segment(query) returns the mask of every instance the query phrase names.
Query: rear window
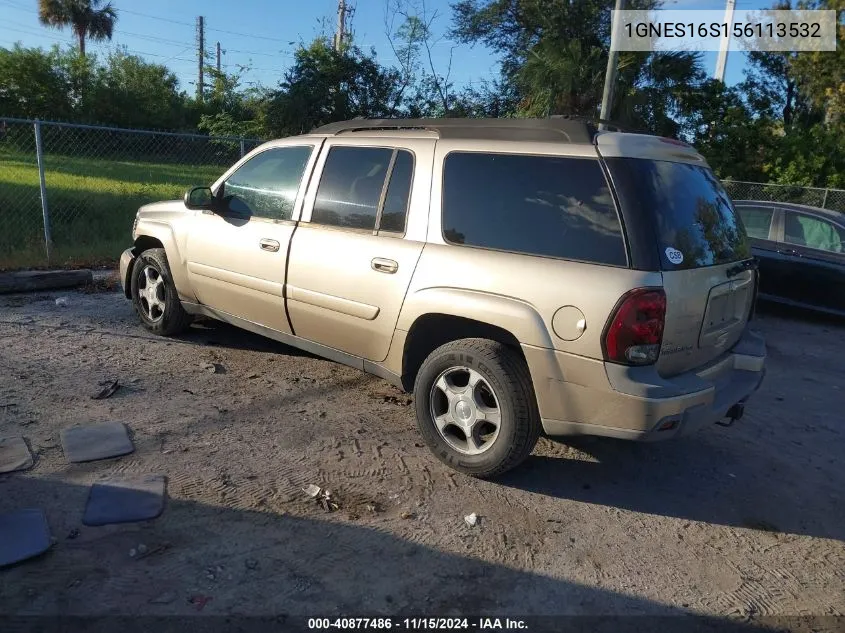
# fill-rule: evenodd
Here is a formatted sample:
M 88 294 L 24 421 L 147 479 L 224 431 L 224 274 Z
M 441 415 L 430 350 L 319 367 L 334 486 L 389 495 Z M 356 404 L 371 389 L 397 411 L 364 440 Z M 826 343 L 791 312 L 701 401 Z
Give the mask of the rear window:
M 663 270 L 689 269 L 723 264 L 749 258 L 751 250 L 743 225 L 722 185 L 710 169 L 702 166 L 676 162 L 630 158 L 610 158 L 607 162 L 612 177 L 620 192 L 624 192 L 623 209 L 631 205 L 639 205 L 654 222 Z
M 598 159 L 481 153 L 453 152 L 446 157 L 444 167 L 443 234 L 448 243 L 619 266 L 627 266 L 627 257 L 617 210 Z

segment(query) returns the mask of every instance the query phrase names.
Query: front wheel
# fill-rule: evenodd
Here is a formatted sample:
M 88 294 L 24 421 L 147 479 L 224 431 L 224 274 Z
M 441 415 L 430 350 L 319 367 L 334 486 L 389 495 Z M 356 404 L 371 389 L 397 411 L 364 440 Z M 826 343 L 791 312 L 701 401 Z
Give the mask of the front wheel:
M 454 469 L 469 475 L 483 478 L 498 475 L 518 465 L 531 453 L 540 435 L 541 425 L 532 383 L 525 361 L 515 350 L 495 341 L 484 339 L 463 339 L 448 343 L 434 350 L 424 362 L 416 378 L 414 389 L 418 427 L 428 446 L 439 459 Z
M 145 327 L 152 332 L 164 336 L 171 336 L 179 333 L 190 325 L 192 318 L 182 307 L 172 278 L 164 249 L 156 248 L 143 251 L 134 263 L 131 279 L 131 293 L 133 304 Z

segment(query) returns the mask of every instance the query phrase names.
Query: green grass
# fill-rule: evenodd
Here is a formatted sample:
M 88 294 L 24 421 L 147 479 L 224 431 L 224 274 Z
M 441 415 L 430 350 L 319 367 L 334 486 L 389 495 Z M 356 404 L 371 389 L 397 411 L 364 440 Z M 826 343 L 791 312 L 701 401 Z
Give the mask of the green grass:
M 137 161 L 112 161 L 50 155 L 45 160 L 45 178 L 53 246 L 50 267 L 74 267 L 113 263 L 130 243 L 132 222 L 138 207 L 149 202 L 180 198 L 189 186 L 210 184 L 225 170 L 224 166 L 167 164 Z M 43 229 L 38 170 L 33 155 L 0 153 L 0 270 L 47 266 L 43 237 Z

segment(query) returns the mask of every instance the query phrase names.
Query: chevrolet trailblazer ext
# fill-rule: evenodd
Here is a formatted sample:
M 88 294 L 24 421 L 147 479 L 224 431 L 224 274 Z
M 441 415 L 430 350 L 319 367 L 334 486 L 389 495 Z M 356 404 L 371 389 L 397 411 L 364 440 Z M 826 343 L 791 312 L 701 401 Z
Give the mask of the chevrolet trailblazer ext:
M 191 189 L 183 200 L 146 205 L 138 211 L 133 230 L 134 245 L 121 256 L 121 280 L 145 327 L 167 337 L 187 328 L 195 314 L 213 317 L 381 377 L 414 394 L 419 430 L 435 456 L 461 472 L 487 478 L 516 466 L 530 454 L 541 432 L 554 436 L 584 434 L 639 440 L 672 438 L 725 418 L 736 419 L 764 376 L 765 342 L 747 328 L 757 293 L 757 273 L 744 228 L 722 186 L 701 156 L 684 142 L 644 135 L 596 131 L 589 123 L 568 117 L 539 120 L 357 120 L 327 125 L 305 135 L 268 142 L 242 158 L 211 186 Z

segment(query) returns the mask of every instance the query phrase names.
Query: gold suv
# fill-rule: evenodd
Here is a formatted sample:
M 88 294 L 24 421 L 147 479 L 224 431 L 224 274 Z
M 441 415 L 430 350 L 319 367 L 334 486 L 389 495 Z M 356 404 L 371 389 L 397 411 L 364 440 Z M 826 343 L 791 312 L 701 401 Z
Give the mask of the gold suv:
M 692 147 L 672 139 L 596 130 L 583 119 L 553 118 L 478 120 L 357 120 L 327 125 L 305 135 L 268 142 L 242 158 L 211 186 L 191 189 L 182 200 L 145 205 L 137 212 L 132 245 L 121 257 L 121 280 L 144 325 L 155 333 L 172 336 L 189 325 L 194 314 L 213 317 L 378 376 L 414 394 L 419 429 L 434 454 L 451 467 L 474 476 L 493 476 L 515 466 L 530 454 L 541 432 L 554 436 L 585 434 L 637 440 L 672 438 L 713 422 L 736 419 L 764 376 L 765 344 L 748 329 L 757 291 L 757 272 L 745 231 L 727 194 L 704 160 Z

